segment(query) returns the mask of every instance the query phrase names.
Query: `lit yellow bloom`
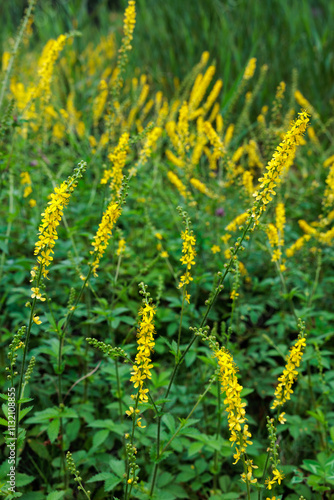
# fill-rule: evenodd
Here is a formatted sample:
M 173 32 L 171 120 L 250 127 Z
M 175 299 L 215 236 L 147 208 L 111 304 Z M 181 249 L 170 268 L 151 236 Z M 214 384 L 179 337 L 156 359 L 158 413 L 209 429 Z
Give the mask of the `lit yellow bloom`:
M 94 126 L 97 126 L 100 118 L 102 115 L 107 100 L 108 94 L 108 86 L 106 81 L 105 80 L 101 80 L 98 89 L 99 93 L 98 94 L 94 100 L 93 109 L 93 120 Z
M 37 259 L 42 269 L 42 274 L 45 278 L 47 274 L 46 268 L 54 258 L 50 255 L 54 253 L 52 250 L 58 238 L 57 229 L 63 215 L 63 211 L 69 202 L 70 196 L 74 189 L 76 183 L 70 178 L 72 182 L 64 181 L 60 186 L 55 188 L 47 207 L 42 215 L 41 225 L 39 227 L 39 238 L 35 245 L 34 255 L 39 255 Z
M 224 141 L 224 145 L 227 146 L 231 141 L 233 136 L 234 130 L 234 124 L 230 124 L 227 129 L 225 134 Z
M 34 323 L 38 325 L 42 323 L 39 318 L 39 316 L 34 316 L 33 319 Z
M 32 298 L 35 298 L 42 301 L 45 301 L 46 299 L 42 297 L 40 291 L 38 287 L 32 287 L 31 290 L 33 293 L 31 295 Z
M 146 426 L 143 426 L 141 422 L 141 418 L 138 418 L 136 422 L 136 425 L 141 428 L 146 428 Z
M 125 11 L 123 25 L 124 36 L 122 40 L 122 44 L 119 53 L 121 54 L 131 50 L 131 42 L 133 38 L 133 33 L 135 26 L 136 21 L 136 17 L 135 0 L 129 0 L 128 5 Z
M 167 158 L 176 166 L 180 168 L 183 168 L 184 166 L 184 161 L 183 159 L 176 156 L 173 152 L 168 149 L 166 149 L 165 152 Z
M 10 52 L 4 51 L 2 55 L 2 68 L 3 72 L 5 72 L 8 66 L 11 56 Z
M 35 207 L 37 203 L 35 199 L 30 199 L 29 202 L 28 202 L 31 208 Z
M 195 260 L 196 253 L 195 248 L 196 240 L 193 232 L 186 229 L 181 235 L 183 242 L 182 252 L 183 254 L 180 260 L 182 264 L 187 266 L 185 274 L 180 278 L 179 289 L 193 280 L 190 274 L 191 267 L 195 264 Z
M 232 446 L 236 445 L 235 463 L 237 463 L 242 453 L 245 453 L 246 447 L 252 443 L 249 439 L 251 438 L 251 434 L 248 430 L 245 408 L 246 403 L 242 403 L 240 394 L 242 390 L 242 386 L 238 383 L 237 374 L 237 369 L 232 356 L 226 348 L 216 349 L 214 354 L 217 359 L 220 370 L 221 392 L 225 394 L 224 404 L 227 406 L 226 411 L 228 414 L 228 424 L 230 432 L 230 441 L 232 442 Z
M 195 189 L 211 198 L 215 197 L 205 185 L 204 183 L 195 178 L 191 178 L 190 181 L 190 182 Z
M 20 175 L 21 179 L 20 183 L 23 185 L 30 185 L 32 182 L 30 176 L 31 175 L 27 172 L 22 172 Z
M 277 481 L 279 485 L 280 483 L 281 485 L 281 482 L 284 478 L 285 477 L 282 472 L 277 470 L 278 469 L 273 469 L 273 473 L 275 481 Z
M 238 227 L 244 223 L 247 219 L 248 218 L 248 214 L 249 213 L 245 212 L 236 217 L 234 220 L 232 220 L 228 226 L 225 227 L 226 231 L 236 231 Z
M 256 68 L 256 63 L 257 59 L 255 58 L 251 58 L 248 63 L 245 70 L 243 77 L 246 80 L 248 80 L 252 78 L 255 72 Z
M 213 245 L 211 248 L 212 253 L 215 254 L 221 251 L 220 247 L 217 245 Z
M 104 170 L 103 176 L 101 180 L 101 184 L 106 184 L 110 179 L 110 188 L 113 192 L 115 197 L 119 196 L 119 192 L 121 187 L 123 175 L 123 171 L 126 161 L 129 150 L 129 135 L 126 131 L 120 138 L 118 144 L 108 156 L 108 158 L 112 164 L 112 168 Z
M 182 182 L 178 177 L 178 176 L 171 171 L 168 171 L 167 176 L 171 183 L 174 184 L 180 193 L 184 198 L 187 198 L 188 194 L 185 186 Z
M 100 224 L 97 232 L 92 243 L 94 251 L 89 252 L 96 255 L 92 264 L 92 271 L 95 277 L 97 276 L 97 269 L 99 265 L 101 259 L 109 243 L 109 240 L 112 234 L 112 229 L 121 214 L 121 208 L 118 203 L 111 202 L 104 213 Z
M 134 383 L 134 388 L 139 388 L 139 398 L 140 402 L 148 402 L 148 397 L 147 395 L 148 389 L 144 389 L 144 383 L 146 379 L 151 379 L 151 373 L 150 371 L 153 366 L 150 356 L 153 351 L 155 343 L 154 338 L 155 330 L 153 320 L 155 313 L 155 307 L 147 303 L 139 310 L 139 316 L 143 319 L 141 319 L 137 333 L 137 354 L 135 359 L 135 363 L 132 367 L 131 377 L 130 381 Z
M 28 186 L 26 186 L 24 190 L 23 197 L 25 198 L 29 196 L 32 192 L 32 189 L 30 185 Z
M 285 417 L 284 419 L 285 412 L 281 412 L 278 418 L 278 419 L 281 424 L 284 424 L 286 421 Z
M 283 373 L 278 379 L 279 384 L 276 388 L 275 393 L 275 399 L 271 408 L 274 409 L 279 406 L 282 406 L 286 401 L 290 399 L 291 394 L 293 393 L 292 386 L 296 379 L 297 379 L 298 373 L 296 369 L 300 366 L 301 359 L 303 354 L 303 351 L 306 345 L 306 340 L 304 336 L 300 335 L 299 336 L 293 347 L 290 350 L 289 354 L 287 358 L 287 363 L 284 369 Z
M 281 181 L 280 175 L 281 175 L 286 164 L 295 154 L 296 146 L 300 144 L 302 136 L 306 129 L 309 119 L 306 112 L 299 113 L 298 119 L 294 122 L 291 128 L 285 135 L 283 140 L 277 148 L 272 158 L 268 164 L 265 174 L 259 179 L 260 185 L 259 192 L 254 192 L 255 201 L 252 215 L 254 218 L 254 223 L 258 224 L 259 218 L 262 212 L 266 211 L 266 207 L 276 193 L 274 189 Z
M 162 251 L 160 255 L 161 255 L 162 258 L 168 258 L 169 256 L 168 252 L 166 251 Z
M 303 231 L 306 234 L 311 235 L 315 235 L 317 232 L 315 228 L 311 226 L 304 220 L 299 220 L 298 223 L 300 227 Z
M 296 242 L 286 249 L 286 254 L 288 258 L 292 257 L 295 253 L 295 252 L 299 250 L 303 247 L 304 243 L 310 240 L 312 235 L 306 234 L 305 235 L 296 240 Z

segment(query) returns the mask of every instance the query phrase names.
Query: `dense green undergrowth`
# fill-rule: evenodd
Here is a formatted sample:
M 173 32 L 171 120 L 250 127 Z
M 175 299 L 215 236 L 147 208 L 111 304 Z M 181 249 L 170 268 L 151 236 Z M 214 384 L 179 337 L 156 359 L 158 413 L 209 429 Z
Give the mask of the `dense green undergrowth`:
M 4 41 L 0 101 L 0 156 L 2 224 L 0 228 L 1 352 L 3 406 L 2 427 L 8 427 L 8 390 L 15 389 L 17 425 L 12 433 L 0 435 L 5 459 L 0 468 L 1 493 L 5 498 L 42 499 L 80 498 L 199 499 L 331 499 L 334 482 L 333 337 L 334 146 L 332 117 L 304 91 L 305 68 L 298 74 L 291 66 L 255 59 L 262 47 L 254 42 L 251 54 L 231 43 L 225 59 L 196 49 L 211 49 L 208 25 L 192 27 L 199 37 L 182 53 L 182 42 L 167 36 L 170 21 L 166 13 L 161 17 L 162 48 L 155 41 L 159 24 L 153 28 L 154 10 L 138 2 L 139 14 L 133 41 L 134 7 L 130 2 L 125 19 L 122 43 L 118 44 L 120 24 L 105 27 L 102 15 L 99 38 L 92 27 L 90 38 L 84 9 L 72 25 L 39 28 L 46 47 L 39 48 L 32 12 L 25 16 L 16 35 Z M 10 437 L 17 438 L 15 494 L 8 489 Z M 305 43 L 304 62 L 310 72 L 316 61 Z M 222 27 L 234 8 L 231 1 L 221 12 Z M 183 78 L 159 81 L 168 60 L 168 73 Z M 142 381 L 135 387 L 134 364 Z M 309 22 L 315 37 L 317 17 Z M 191 13 L 184 13 L 184 24 L 190 23 Z M 291 373 L 279 380 L 286 365 Z M 168 14 L 182 18 L 176 7 Z M 332 7 L 326 4 L 319 6 L 321 13 Z M 143 61 L 138 51 L 141 46 L 146 51 Z M 237 53 L 237 70 L 230 68 Z M 279 393 L 279 383 L 283 382 L 283 401 Z M 242 420 L 244 401 L 247 421 Z M 246 13 L 240 4 L 240 19 Z M 310 5 L 303 1 L 304 14 Z M 166 8 L 157 1 L 155 9 Z

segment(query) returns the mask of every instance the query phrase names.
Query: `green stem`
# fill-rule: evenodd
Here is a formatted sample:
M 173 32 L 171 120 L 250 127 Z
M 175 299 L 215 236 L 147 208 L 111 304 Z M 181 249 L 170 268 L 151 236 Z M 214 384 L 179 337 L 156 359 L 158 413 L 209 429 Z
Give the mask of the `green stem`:
M 217 388 L 218 394 L 217 403 L 217 427 L 216 438 L 217 440 L 221 433 L 221 393 L 220 382 L 221 381 L 217 380 Z M 214 491 L 217 487 L 218 479 L 218 460 L 219 454 L 218 450 L 215 450 L 214 459 L 214 479 L 213 477 Z
M 182 328 L 182 324 L 184 308 L 184 304 L 186 292 L 186 286 L 184 286 L 183 291 L 182 300 L 182 304 L 180 318 L 179 329 L 178 334 L 177 351 L 177 355 L 175 359 L 175 363 L 177 363 L 179 356 L 180 350 L 181 332 Z

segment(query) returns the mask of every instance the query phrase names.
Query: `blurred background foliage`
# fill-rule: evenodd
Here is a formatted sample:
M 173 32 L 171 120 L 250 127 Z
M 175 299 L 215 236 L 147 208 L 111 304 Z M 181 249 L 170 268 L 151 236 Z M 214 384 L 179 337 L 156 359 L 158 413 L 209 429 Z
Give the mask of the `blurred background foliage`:
M 174 77 L 181 79 L 198 61 L 202 52 L 208 49 L 217 66 L 217 76 L 223 78 L 224 86 L 222 105 L 226 103 L 238 82 L 250 57 L 256 57 L 259 65 L 268 64 L 269 70 L 264 90 L 261 94 L 259 105 L 266 104 L 280 80 L 291 83 L 292 68 L 297 68 L 299 75 L 299 87 L 302 92 L 324 117 L 331 116 L 334 103 L 334 53 L 334 31 L 332 27 L 334 16 L 334 2 L 326 0 L 301 0 L 294 2 L 287 0 L 255 1 L 241 0 L 182 0 L 137 0 L 137 22 L 134 46 L 130 59 L 130 72 L 139 65 L 142 72 L 150 74 L 154 81 L 165 86 L 165 92 L 174 90 Z M 75 29 L 88 34 L 91 40 L 112 31 L 121 37 L 122 14 L 126 5 L 125 0 L 40 0 L 36 8 L 35 23 L 35 43 L 45 43 L 50 36 L 56 37 L 61 33 Z M 2 45 L 18 26 L 26 4 L 24 0 L 1 2 L 0 10 L 2 25 L 0 39 Z M 78 45 L 86 43 L 87 37 L 74 41 Z

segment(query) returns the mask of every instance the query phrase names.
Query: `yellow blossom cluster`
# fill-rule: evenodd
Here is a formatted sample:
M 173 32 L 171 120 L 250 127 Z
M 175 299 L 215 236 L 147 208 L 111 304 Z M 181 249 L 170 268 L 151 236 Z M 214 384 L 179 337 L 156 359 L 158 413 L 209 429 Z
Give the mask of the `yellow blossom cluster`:
M 108 206 L 102 217 L 102 219 L 97 232 L 92 243 L 94 250 L 89 253 L 96 255 L 92 264 L 92 271 L 95 277 L 97 276 L 97 269 L 99 265 L 101 259 L 107 247 L 112 233 L 112 229 L 117 221 L 121 213 L 121 208 L 119 204 L 112 201 Z
M 190 180 L 191 185 L 197 190 L 203 194 L 211 198 L 214 198 L 214 194 L 212 193 L 211 192 L 204 183 L 197 179 L 193 177 Z
M 292 386 L 296 379 L 297 379 L 298 373 L 296 369 L 300 366 L 301 359 L 303 354 L 303 351 L 306 346 L 306 341 L 305 337 L 301 334 L 294 345 L 290 350 L 290 352 L 287 358 L 287 363 L 284 370 L 282 375 L 278 379 L 279 384 L 276 388 L 275 393 L 275 399 L 271 408 L 274 409 L 279 406 L 282 406 L 286 401 L 290 399 L 291 394 L 293 393 Z
M 273 249 L 272 262 L 276 262 L 280 261 L 282 254 L 281 248 L 284 244 L 284 229 L 286 220 L 285 215 L 285 208 L 283 203 L 278 203 L 276 210 L 276 225 L 270 223 L 268 226 L 266 231 L 271 248 Z M 283 262 L 280 266 L 281 271 L 287 270 Z
M 269 490 L 271 490 L 274 484 L 275 485 L 277 482 L 280 486 L 282 480 L 285 478 L 284 474 L 276 468 L 274 468 L 272 472 L 273 472 L 273 477 L 271 480 L 269 476 L 265 481 L 266 487 Z M 276 497 L 273 497 L 273 499 L 268 499 L 271 500 L 275 500 Z
M 188 194 L 185 186 L 176 174 L 171 171 L 168 171 L 167 176 L 171 183 L 174 184 L 180 193 L 184 198 L 187 198 Z
M 150 370 L 153 366 L 150 356 L 153 351 L 155 343 L 154 338 L 155 330 L 153 320 L 155 312 L 155 307 L 147 303 L 139 310 L 139 316 L 142 317 L 137 334 L 137 354 L 135 359 L 135 363 L 132 368 L 133 369 L 130 381 L 134 383 L 134 388 L 139 388 L 139 401 L 144 403 L 148 401 L 147 391 L 149 390 L 144 388 L 144 383 L 146 379 L 151 379 L 151 374 Z M 132 396 L 134 400 L 136 396 Z
M 287 257 L 291 258 L 295 253 L 295 252 L 299 250 L 303 247 L 304 243 L 310 240 L 312 235 L 306 234 L 305 235 L 297 239 L 290 247 L 286 249 L 286 253 Z
M 118 144 L 114 149 L 108 156 L 108 158 L 112 164 L 112 168 L 104 170 L 103 176 L 101 180 L 101 184 L 107 184 L 111 178 L 110 187 L 116 197 L 118 196 L 121 187 L 123 175 L 123 170 L 129 150 L 129 135 L 126 131 L 120 138 Z
M 244 72 L 243 78 L 245 79 L 243 80 L 248 80 L 252 78 L 254 74 L 256 69 L 256 65 L 257 59 L 255 58 L 251 58 L 248 63 Z
M 248 212 L 245 212 L 239 215 L 228 224 L 225 229 L 227 231 L 236 231 L 240 225 L 241 225 L 247 220 L 248 216 Z
M 187 266 L 185 273 L 180 278 L 179 288 L 181 288 L 185 285 L 189 284 L 193 279 L 190 274 L 191 267 L 196 263 L 194 259 L 196 255 L 195 247 L 196 241 L 194 234 L 193 236 L 193 231 L 191 231 L 187 228 L 181 235 L 183 242 L 182 252 L 183 254 L 180 260 L 182 264 Z
M 71 193 L 74 189 L 74 185 L 64 181 L 60 186 L 55 188 L 54 193 L 51 194 L 51 198 L 45 211 L 42 215 L 43 218 L 39 227 L 39 238 L 35 245 L 34 255 L 38 255 L 37 261 L 41 267 L 41 272 L 44 277 L 47 277 L 47 272 L 46 267 L 49 266 L 52 260 L 53 248 L 58 237 L 57 233 L 57 229 L 63 215 L 63 210 L 68 204 Z
M 302 139 L 303 134 L 306 130 L 309 119 L 306 112 L 301 112 L 284 138 L 277 148 L 271 160 L 266 168 L 267 172 L 259 179 L 260 184 L 259 191 L 254 193 L 255 201 L 252 212 L 252 216 L 254 217 L 254 223 L 258 224 L 259 218 L 262 212 L 266 211 L 266 207 L 276 193 L 273 189 L 281 182 L 280 175 L 282 174 L 284 167 L 291 157 L 295 155 L 296 146 L 300 144 Z
M 119 52 L 124 53 L 132 49 L 131 42 L 133 38 L 133 34 L 135 26 L 136 20 L 136 15 L 135 0 L 129 0 L 128 5 L 125 11 L 123 24 L 124 36 L 122 40 L 122 45 Z
M 231 441 L 232 445 L 236 445 L 234 457 L 237 464 L 241 456 L 246 451 L 247 445 L 252 444 L 250 440 L 251 434 L 248 430 L 247 420 L 245 416 L 245 409 L 246 403 L 242 403 L 240 394 L 242 390 L 242 386 L 238 383 L 237 374 L 237 369 L 232 356 L 228 350 L 224 348 L 222 348 L 215 351 L 215 357 L 217 358 L 220 371 L 221 392 L 226 394 L 224 404 L 227 405 L 226 410 L 228 414 L 228 423 L 230 434 L 229 440 Z
M 39 77 L 39 81 L 35 90 L 34 94 L 36 97 L 41 96 L 44 102 L 48 102 L 51 96 L 51 91 L 50 87 L 53 73 L 54 66 L 59 54 L 63 49 L 67 39 L 67 35 L 61 34 L 56 40 L 51 39 L 47 43 L 43 50 L 39 63 L 38 73 Z
M 330 170 L 327 177 L 326 182 L 327 185 L 324 194 L 323 204 L 325 207 L 329 207 L 333 205 L 334 205 L 334 158 L 330 167 Z

